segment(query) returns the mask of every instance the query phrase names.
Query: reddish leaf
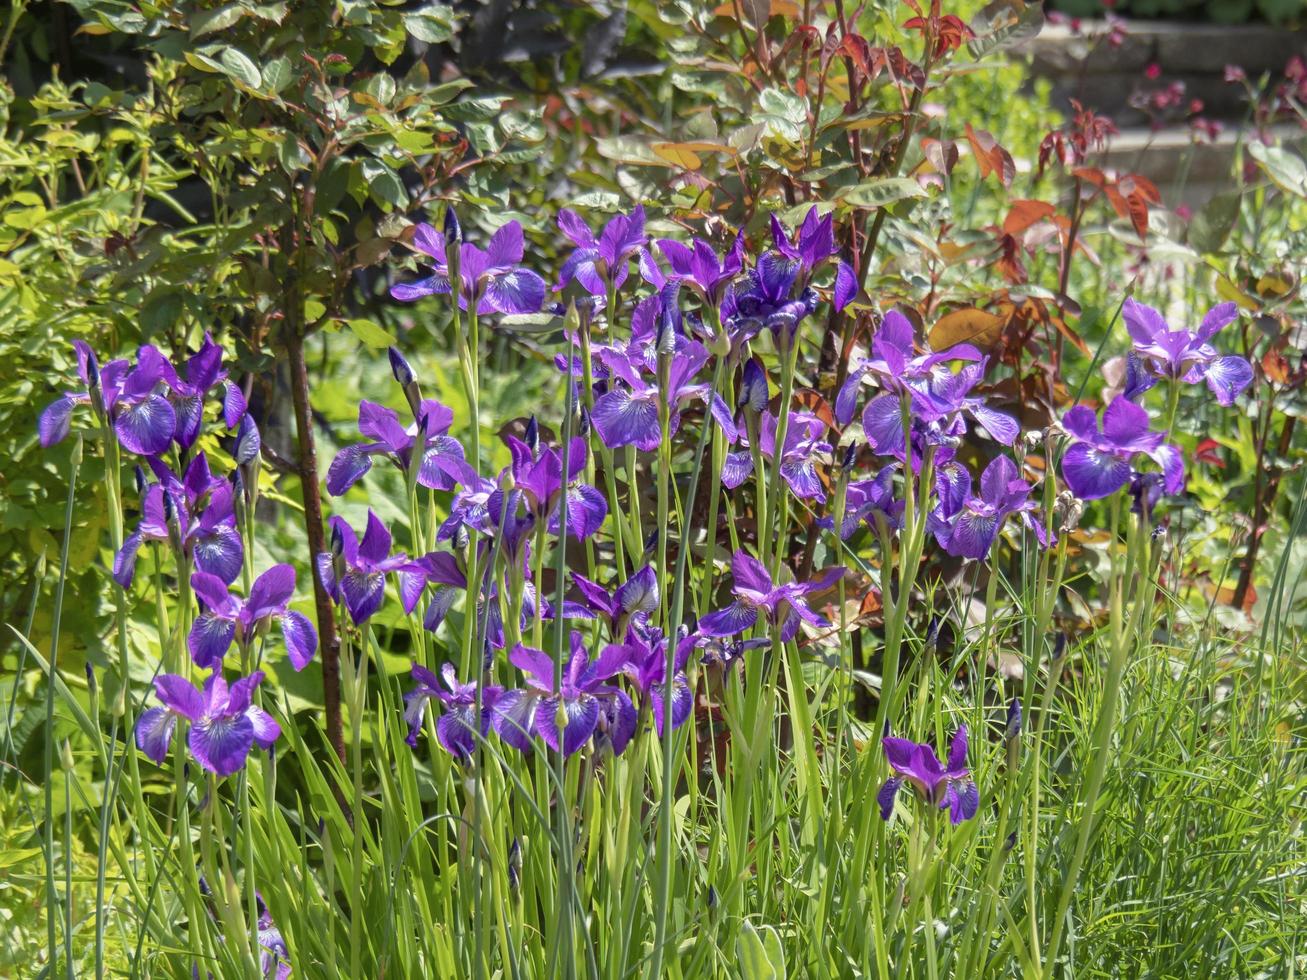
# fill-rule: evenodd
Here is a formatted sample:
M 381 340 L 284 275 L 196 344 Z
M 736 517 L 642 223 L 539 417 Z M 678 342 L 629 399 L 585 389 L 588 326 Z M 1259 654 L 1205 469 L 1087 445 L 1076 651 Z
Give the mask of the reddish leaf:
M 970 123 L 966 123 L 966 134 L 979 168 L 982 180 L 992 173 L 998 176 L 1001 184 L 1005 187 L 1010 185 L 1015 176 L 1015 166 L 1012 156 L 987 132 L 974 130 Z
M 1056 212 L 1056 208 L 1050 203 L 1038 200 L 1025 199 L 1014 201 L 1010 211 L 1002 226 L 1004 232 L 1009 235 L 1017 235 L 1024 231 L 1034 224 L 1046 218 L 1052 217 Z

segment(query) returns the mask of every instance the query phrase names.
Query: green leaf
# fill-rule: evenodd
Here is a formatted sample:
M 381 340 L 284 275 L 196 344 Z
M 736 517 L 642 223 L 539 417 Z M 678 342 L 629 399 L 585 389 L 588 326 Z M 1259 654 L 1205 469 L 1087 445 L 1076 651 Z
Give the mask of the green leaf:
M 376 73 L 368 80 L 365 91 L 384 106 L 388 106 L 394 97 L 396 89 L 395 81 L 389 73 L 382 71 Z
M 1282 147 L 1269 147 L 1255 141 L 1248 144 L 1248 152 L 1264 169 L 1272 181 L 1284 192 L 1307 198 L 1307 164 L 1300 158 Z
M 926 197 L 926 191 L 915 181 L 908 178 L 883 178 L 858 184 L 839 195 L 839 199 L 845 204 L 861 208 L 881 208 L 901 200 Z
M 743 980 L 785 980 L 786 973 L 784 959 L 779 937 L 773 928 L 765 925 L 757 929 L 747 919 L 742 925 L 737 944 L 737 953 L 739 957 L 739 974 Z
M 367 319 L 352 319 L 347 322 L 350 329 L 366 346 L 373 348 L 384 348 L 395 345 L 396 341 L 394 337 L 382 327 Z
M 419 40 L 432 44 L 444 43 L 453 36 L 452 12 L 438 6 L 405 15 L 404 24 L 408 33 Z
M 396 208 L 405 208 L 408 204 L 409 198 L 398 175 L 387 165 L 375 159 L 363 159 L 361 163 L 361 172 L 370 194 L 379 203 L 388 204 Z
M 235 80 L 253 90 L 259 89 L 263 82 L 258 68 L 243 52 L 235 48 L 229 47 L 224 49 L 218 58 L 225 72 Z
M 247 12 L 244 8 L 237 4 L 228 4 L 211 10 L 201 11 L 192 19 L 190 27 L 190 35 L 192 39 L 229 28 L 246 16 Z
M 1228 238 L 1237 222 L 1241 207 L 1242 190 L 1232 190 L 1218 193 L 1212 197 L 1193 218 L 1188 231 L 1188 244 L 1201 254 L 1210 254 L 1218 251 Z
M 293 78 L 293 74 L 290 62 L 286 57 L 282 56 L 272 60 L 265 64 L 261 72 L 264 89 L 272 94 L 278 94 L 284 90 Z

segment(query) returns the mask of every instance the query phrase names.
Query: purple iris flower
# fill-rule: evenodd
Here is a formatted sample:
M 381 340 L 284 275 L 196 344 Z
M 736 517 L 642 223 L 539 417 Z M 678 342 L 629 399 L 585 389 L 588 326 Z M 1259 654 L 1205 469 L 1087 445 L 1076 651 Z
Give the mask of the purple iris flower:
M 951 742 L 946 767 L 940 762 L 932 746 L 900 738 L 887 737 L 882 740 L 886 755 L 894 774 L 882 787 L 877 796 L 882 818 L 888 820 L 892 813 L 896 796 L 904 781 L 916 788 L 925 800 L 941 809 L 949 809 L 951 824 L 956 825 L 976 814 L 979 804 L 979 794 L 966 765 L 968 743 L 966 726 L 959 727 Z
M 840 530 L 841 539 L 848 540 L 864 521 L 874 529 L 877 513 L 883 515 L 889 528 L 901 528 L 905 503 L 894 491 L 894 476 L 899 464 L 891 463 L 881 468 L 876 476 L 868 479 L 850 482 L 845 491 L 845 507 Z M 830 517 L 818 518 L 818 525 L 828 529 L 834 529 L 834 520 Z
M 1141 454 L 1148 456 L 1162 469 L 1164 491 L 1169 494 L 1182 493 L 1185 477 L 1183 458 L 1177 446 L 1163 442 L 1166 433 L 1150 431 L 1147 410 L 1118 395 L 1103 413 L 1101 431 L 1094 411 L 1086 406 L 1075 405 L 1064 415 L 1062 425 L 1075 440 L 1063 456 L 1062 471 L 1069 489 L 1082 500 L 1105 498 L 1118 490 L 1130 479 L 1134 459 Z
M 733 339 L 746 340 L 763 329 L 769 329 L 775 332 L 785 330 L 790 338 L 794 336 L 802 320 L 814 312 L 818 304 L 817 294 L 810 287 L 802 287 L 797 296 L 792 295 L 803 267 L 799 261 L 775 252 L 767 252 L 760 257 L 755 268 L 732 285 L 723 307 L 723 318 L 729 323 Z
M 88 387 L 86 392 L 67 392 L 43 412 L 39 422 L 40 442 L 47 447 L 67 437 L 70 426 L 71 414 L 76 405 L 89 404 L 110 418 L 119 443 L 131 453 L 151 457 L 164 452 L 171 443 L 177 424 L 176 412 L 164 393 L 169 375 L 176 376 L 172 365 L 153 347 L 141 347 L 135 367 L 125 360 L 112 361 L 100 370 L 88 345 L 77 340 L 74 344 L 78 359 L 79 374 Z
M 815 467 L 820 457 L 830 455 L 833 447 L 823 439 L 827 426 L 819 417 L 812 413 L 800 411 L 790 413 L 780 465 L 780 474 L 797 498 L 824 502 L 827 494 Z M 723 485 L 728 489 L 735 489 L 753 472 L 753 458 L 749 451 L 726 454 L 721 477 Z M 770 461 L 775 454 L 778 423 L 775 415 L 768 411 L 763 413 L 760 420 L 759 443 L 762 456 Z
M 333 599 L 344 604 L 353 622 L 359 626 L 377 612 L 383 601 L 386 574 L 409 566 L 408 557 L 402 553 L 389 555 L 392 539 L 388 530 L 373 511 L 369 509 L 366 530 L 360 542 L 351 527 L 339 516 L 332 516 L 330 523 L 334 553 L 321 553 L 316 556 L 318 574 L 325 589 Z
M 950 460 L 937 469 L 937 491 L 940 503 L 928 517 L 928 525 L 942 548 L 951 555 L 976 560 L 985 559 L 1005 519 L 1018 513 L 1043 547 L 1049 546 L 1049 534 L 1035 515 L 1038 504 L 1028 498 L 1033 488 L 1019 475 L 1014 463 L 1007 456 L 998 456 L 990 463 L 981 475 L 979 496 L 971 494 L 971 475 L 964 465 Z
M 779 253 L 801 264 L 804 283 L 812 270 L 837 254 L 833 231 L 834 211 L 821 217 L 815 204 L 809 210 L 792 237 L 788 237 L 778 217 L 774 212 L 770 218 L 770 227 L 774 246 Z M 846 262 L 840 261 L 837 266 L 833 296 L 833 306 L 838 313 L 856 296 L 858 287 L 852 267 Z
M 623 670 L 651 709 L 658 734 L 662 736 L 668 713 L 665 707 L 666 669 L 668 639 L 659 629 L 632 623 L 622 644 L 609 646 L 609 650 L 620 650 L 624 659 Z M 688 658 L 697 638 L 691 634 L 683 637 L 678 641 L 674 655 L 670 719 L 673 730 L 683 724 L 690 715 L 693 705 L 693 697 L 685 671 Z
M 810 270 L 837 254 L 833 231 L 834 211 L 829 211 L 824 216 L 819 214 L 815 204 L 809 210 L 792 238 L 788 236 L 778 216 L 774 212 L 770 217 L 770 227 L 774 248 L 783 255 L 801 264 Z
M 142 503 L 142 516 L 137 530 L 127 537 L 114 560 L 113 577 L 125 590 L 133 581 L 137 555 L 144 540 L 174 543 L 197 570 L 215 575 L 225 583 L 231 583 L 240 574 L 243 560 L 243 546 L 236 525 L 233 488 L 229 483 L 211 474 L 205 453 L 197 453 L 180 481 L 160 460 L 150 459 L 150 465 L 159 481 L 147 487 Z
M 406 427 L 400 423 L 397 413 L 387 407 L 365 400 L 360 402 L 358 420 L 359 432 L 374 441 L 347 446 L 338 453 L 329 468 L 326 481 L 328 490 L 334 497 L 343 494 L 371 469 L 373 455 L 388 455 L 404 472 L 408 470 L 420 433 L 422 437 L 422 458 L 416 478 L 419 485 L 436 490 L 449 490 L 470 477 L 472 472 L 466 461 L 462 445 L 447 433 L 453 421 L 453 411 L 436 400 L 423 399 L 419 422 Z
M 561 268 L 556 289 L 561 290 L 574 279 L 589 293 L 596 296 L 605 296 L 610 284 L 618 290 L 628 277 L 628 260 L 646 245 L 644 208 L 639 204 L 630 215 L 619 214 L 610 219 L 597 238 L 581 217 L 569 209 L 562 209 L 557 216 L 558 226 L 576 247 Z
M 460 308 L 466 310 L 473 304 L 479 314 L 499 313 L 522 314 L 537 312 L 542 306 L 546 288 L 544 280 L 535 273 L 519 266 L 524 253 L 524 240 L 521 225 L 516 221 L 509 221 L 495 232 L 485 250 L 468 243 L 459 244 L 458 274 L 460 279 L 458 298 Z M 451 291 L 446 236 L 427 223 L 416 225 L 413 246 L 432 260 L 433 274 L 426 279 L 392 286 L 390 296 L 401 301 L 412 301 L 434 294 L 447 294 Z
M 442 542 L 454 539 L 462 529 L 484 533 L 491 533 L 497 529 L 497 525 L 491 523 L 489 515 L 489 503 L 492 495 L 498 491 L 494 481 L 482 477 L 470 471 L 461 481 L 462 485 L 451 501 L 449 515 L 437 531 L 437 540 Z
M 1129 298 L 1125 301 L 1124 314 L 1128 330 L 1134 342 L 1134 351 L 1159 376 L 1194 383 L 1204 380 L 1221 406 L 1230 406 L 1253 379 L 1253 369 L 1246 359 L 1236 355 L 1220 356 L 1209 340 L 1238 316 L 1235 302 L 1223 303 L 1209 310 L 1196 331 L 1172 330 L 1157 310 Z
M 627 622 L 655 611 L 660 603 L 659 585 L 653 567 L 646 564 L 612 592 L 576 572 L 572 572 L 572 579 L 583 598 L 581 605 L 593 614 L 601 616 L 608 622 L 612 637 L 622 636 Z
M 260 975 L 266 980 L 288 980 L 292 972 L 292 968 L 289 957 L 289 950 L 281 933 L 260 895 L 259 900 L 259 911 L 257 923 L 258 931 L 257 937 L 260 953 Z
M 727 287 L 742 272 L 744 259 L 744 239 L 741 231 L 736 236 L 725 256 L 720 258 L 709 243 L 696 237 L 690 246 L 671 239 L 659 239 L 656 245 L 673 270 L 666 281 L 674 286 L 686 285 L 696 292 L 708 306 L 715 307 L 720 304 Z
M 404 695 L 405 706 L 404 715 L 410 729 L 405 741 L 412 747 L 416 747 L 428 702 L 435 698 L 445 709 L 436 724 L 437 738 L 443 748 L 456 758 L 465 759 L 475 750 L 477 729 L 483 737 L 488 734 L 492 710 L 503 692 L 498 686 L 483 686 L 480 723 L 477 724 L 476 683 L 460 683 L 452 663 L 443 664 L 440 679 L 428 669 L 414 662 L 411 675 L 418 686 Z
M 204 572 L 196 572 L 191 579 L 192 588 L 206 609 L 193 622 L 188 637 L 188 646 L 194 662 L 203 669 L 219 669 L 234 639 L 245 652 L 256 637 L 262 635 L 274 622 L 280 626 L 290 661 L 296 671 L 302 670 L 312 659 L 317 648 L 317 633 L 307 617 L 288 608 L 295 589 L 296 577 L 293 567 L 285 563 L 270 567 L 253 582 L 248 599 L 232 595 L 222 579 Z
M 971 344 L 960 344 L 941 352 L 934 352 L 924 345 L 924 353 L 917 355 L 912 323 L 898 310 L 890 310 L 884 317 L 872 341 L 871 357 L 863 360 L 853 367 L 837 395 L 833 408 L 836 420 L 846 426 L 852 419 L 856 410 L 862 379 L 871 374 L 886 391 L 896 393 L 922 386 L 938 373 L 946 371 L 943 365 L 950 360 L 980 361 L 982 354 Z
M 807 596 L 827 589 L 844 574 L 845 568 L 833 568 L 819 579 L 805 584 L 793 582 L 776 585 L 761 562 L 741 550 L 732 556 L 731 570 L 734 580 L 732 590 L 737 599 L 729 606 L 700 618 L 697 632 L 702 636 L 723 637 L 733 636 L 754 627 L 760 610 L 773 626 L 781 625 L 781 641 L 787 642 L 797 635 L 801 620 L 819 627 L 826 627 L 830 624 L 809 606 Z
M 526 674 L 528 689 L 506 689 L 495 703 L 493 725 L 503 741 L 523 751 L 530 749 L 532 731 L 538 734 L 551 749 L 571 756 L 598 732 L 608 737 L 615 754 L 621 754 L 635 731 L 638 716 L 629 696 L 619 688 L 606 682 L 621 671 L 625 662 L 625 651 L 620 647 L 609 646 L 596 659 L 590 659 L 581 634 L 573 630 L 570 636 L 571 656 L 563 671 L 561 690 L 554 690 L 554 662 L 548 653 L 518 644 L 509 655 L 509 660 Z M 557 724 L 560 707 L 565 715 L 561 732 Z
M 613 377 L 621 379 L 624 385 L 613 384 L 608 391 L 596 401 L 591 419 L 604 444 L 610 448 L 632 445 L 646 452 L 657 449 L 661 441 L 658 411 L 660 388 L 656 380 L 647 380 L 641 371 L 642 363 L 628 358 L 608 357 L 607 362 Z M 709 383 L 695 383 L 693 379 L 710 359 L 709 351 L 697 341 L 684 340 L 672 356 L 668 381 L 667 399 L 670 409 L 669 434 L 674 435 L 679 429 L 681 413 L 686 402 L 697 400 L 708 406 L 713 419 L 730 441 L 735 441 L 737 431 L 730 409 Z
M 965 434 L 966 427 L 963 415 L 968 415 L 994 439 L 1004 445 L 1012 445 L 1019 434 L 1019 425 L 1013 417 L 988 407 L 983 399 L 969 393 L 983 377 L 986 361 L 967 364 L 957 372 L 933 372 L 923 383 L 907 388 L 914 443 L 914 469 L 921 444 L 944 444 Z M 905 434 L 903 424 L 901 394 L 887 393 L 872 399 L 864 409 L 862 419 L 864 432 L 873 451 L 880 455 L 889 455 L 902 460 L 905 456 Z
M 521 493 L 536 521 L 548 515 L 547 531 L 556 535 L 560 533 L 562 498 L 565 490 L 567 498 L 567 533 L 582 541 L 598 531 L 607 515 L 607 501 L 596 488 L 578 481 L 588 462 L 588 447 L 585 439 L 578 437 L 572 439 L 569 445 L 567 477 L 563 478 L 562 454 L 552 447 L 541 447 L 537 453 L 525 443 L 513 436 L 504 436 L 512 458 L 511 470 L 516 490 Z M 497 513 L 492 516 L 492 526 L 497 527 Z
M 159 355 L 160 360 L 166 367 L 164 378 L 169 390 L 169 399 L 174 407 L 176 422 L 173 438 L 182 450 L 188 450 L 199 436 L 203 415 L 203 400 L 211 389 L 221 385 L 223 392 L 223 421 L 229 430 L 239 425 L 246 412 L 246 403 L 242 390 L 228 379 L 228 373 L 222 368 L 222 348 L 206 333 L 201 349 L 189 358 L 181 373 L 177 372 L 171 363 Z
M 154 681 L 157 696 L 163 705 L 143 712 L 136 725 L 136 741 L 139 748 L 156 763 L 162 764 L 166 758 L 178 717 L 190 722 L 188 742 L 191 753 L 204 769 L 220 776 L 227 776 L 241 769 L 252 747 L 270 749 L 280 734 L 280 726 L 268 713 L 250 702 L 253 692 L 265 676 L 260 670 L 229 685 L 218 670 L 206 679 L 202 692 L 184 678 L 170 674 L 160 674 Z

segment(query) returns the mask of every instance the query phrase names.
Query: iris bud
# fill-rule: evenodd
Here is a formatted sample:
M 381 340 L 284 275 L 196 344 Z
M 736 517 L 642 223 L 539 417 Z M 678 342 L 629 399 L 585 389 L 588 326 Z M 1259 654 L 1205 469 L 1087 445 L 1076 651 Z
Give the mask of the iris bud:
M 761 365 L 754 359 L 750 359 L 744 366 L 742 382 L 739 398 L 739 406 L 759 415 L 765 408 L 769 399 L 768 384 L 765 372 Z
M 398 384 L 406 386 L 414 382 L 415 377 L 410 365 L 398 349 L 392 346 L 388 350 L 388 355 L 393 376 Z
M 240 465 L 248 464 L 256 460 L 261 450 L 261 436 L 257 425 L 250 415 L 246 414 L 241 420 L 238 430 L 234 454 L 235 461 Z
M 539 425 L 536 417 L 533 413 L 527 421 L 524 436 L 524 441 L 531 453 L 533 457 L 537 456 L 539 448 Z
M 454 207 L 452 203 L 447 205 L 444 215 L 444 234 L 447 246 L 461 244 L 463 237 L 461 226 Z

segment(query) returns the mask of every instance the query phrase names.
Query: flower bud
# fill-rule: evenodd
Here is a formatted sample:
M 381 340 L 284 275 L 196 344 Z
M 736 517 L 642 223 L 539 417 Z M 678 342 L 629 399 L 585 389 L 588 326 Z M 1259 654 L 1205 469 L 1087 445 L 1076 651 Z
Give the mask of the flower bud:
M 659 530 L 655 528 L 646 538 L 643 555 L 647 558 L 653 555 L 658 543 L 659 537 Z
M 534 458 L 538 455 L 539 445 L 539 427 L 537 418 L 533 413 L 528 420 L 525 428 L 524 441 Z
M 238 465 L 246 465 L 256 460 L 261 450 L 261 437 L 257 424 L 248 413 L 242 417 L 238 430 L 234 453 L 234 458 Z
M 579 404 L 578 436 L 584 439 L 588 437 L 591 429 L 591 416 L 584 404 Z
M 751 359 L 744 364 L 743 375 L 739 398 L 739 406 L 755 414 L 760 414 L 765 408 L 769 399 L 768 384 L 765 371 L 756 359 Z
M 674 307 L 670 304 L 664 304 L 659 319 L 656 343 L 656 352 L 659 357 L 670 357 L 675 353 L 676 345 L 676 338 L 673 313 Z
M 453 204 L 449 203 L 446 207 L 444 215 L 444 233 L 446 246 L 462 244 L 463 238 L 462 229 Z
M 415 377 L 411 367 L 400 351 L 396 347 L 392 346 L 387 349 L 392 373 L 397 383 L 402 386 L 406 386 L 414 382 Z
M 860 448 L 859 443 L 855 441 L 846 446 L 840 464 L 840 468 L 846 472 L 852 470 L 855 464 Z
M 339 559 L 343 556 L 344 548 L 344 544 L 343 535 L 338 524 L 333 524 L 330 537 L 330 548 L 333 559 Z
M 101 388 L 101 383 L 100 372 L 97 358 L 93 351 L 87 350 L 86 357 L 86 369 L 88 388 L 93 392 L 98 393 Z
M 470 539 L 470 534 L 465 524 L 459 523 L 455 529 L 453 537 L 453 544 L 455 549 L 460 552 L 467 549 Z
M 92 664 L 88 661 L 85 665 L 85 672 L 90 696 L 93 700 L 97 694 L 97 682 L 95 672 Z
M 1019 698 L 1013 698 L 1008 707 L 1005 731 L 1005 739 L 1010 740 L 1016 739 L 1021 733 L 1023 722 L 1023 712 Z
M 143 467 L 137 463 L 134 469 L 135 486 L 139 497 L 144 497 L 147 491 L 148 487 L 147 479 Z
M 519 885 L 522 860 L 520 842 L 515 836 L 511 842 L 508 853 L 507 867 L 510 890 L 516 891 Z

